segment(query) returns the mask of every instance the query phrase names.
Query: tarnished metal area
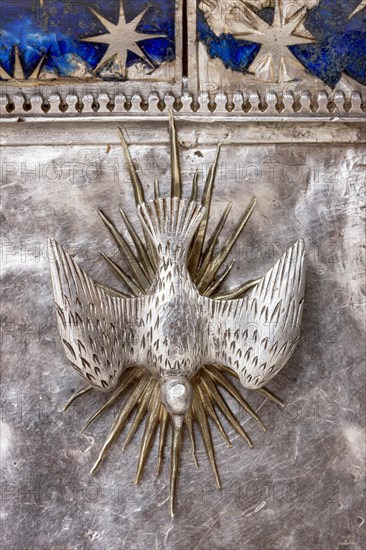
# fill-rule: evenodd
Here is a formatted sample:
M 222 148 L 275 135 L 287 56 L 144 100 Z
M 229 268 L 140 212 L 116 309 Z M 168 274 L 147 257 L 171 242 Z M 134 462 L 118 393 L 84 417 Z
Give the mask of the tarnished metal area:
M 159 420 L 159 437 L 151 442 L 150 459 L 157 457 L 162 476 L 155 478 L 155 467 L 139 443 L 144 434 L 158 430 L 153 423 L 147 427 L 135 420 L 148 401 L 157 403 L 142 369 L 130 376 L 130 389 L 146 385 L 146 392 L 127 428 L 125 451 L 119 439 L 111 446 L 103 467 L 90 476 L 89 471 L 121 406 L 117 399 L 105 408 L 105 394 L 89 390 L 63 414 L 60 405 L 76 393 L 79 377 L 68 367 L 56 330 L 49 277 L 48 238 L 53 236 L 96 283 L 125 292 L 110 263 L 100 261 L 99 250 L 126 273 L 127 269 L 109 235 L 114 226 L 122 233 L 127 221 L 137 229 L 136 205 L 131 193 L 130 163 L 123 160 L 117 127 L 123 125 L 133 165 L 144 181 L 145 201 L 155 200 L 155 176 L 159 176 L 159 195 L 168 197 L 171 187 L 170 154 L 166 114 L 148 117 L 136 112 L 106 119 L 92 115 L 66 121 L 64 117 L 9 119 L 3 122 L 2 187 L 2 369 L 1 462 L 3 545 L 11 549 L 29 545 L 39 548 L 170 548 L 253 548 L 258 549 L 363 547 L 364 388 L 363 349 L 364 308 L 362 290 L 364 257 L 363 218 L 365 150 L 364 127 L 360 118 L 327 120 L 303 115 L 289 120 L 253 114 L 240 120 L 226 112 L 215 116 L 179 112 L 177 119 L 183 199 L 190 201 L 192 176 L 197 172 L 197 196 L 201 198 L 218 142 L 222 143 L 207 235 L 220 224 L 229 200 L 234 201 L 226 223 L 231 231 L 254 195 L 259 202 L 226 260 L 237 259 L 220 291 L 224 293 L 263 276 L 300 237 L 305 240 L 307 273 L 306 295 L 300 341 L 288 364 L 268 385 L 268 390 L 283 397 L 285 408 L 278 407 L 263 393 L 240 390 L 238 381 L 215 370 L 196 375 L 199 393 L 214 382 L 244 431 L 254 442 L 251 450 L 225 414 L 217 410 L 217 395 L 212 388 L 204 416 L 198 401 L 195 408 L 205 431 L 194 429 L 197 471 L 190 453 L 190 436 L 174 440 L 182 465 L 177 486 L 177 514 L 173 520 L 166 514 L 169 495 L 169 465 L 161 443 L 169 433 L 166 413 Z M 208 422 L 221 480 L 220 492 L 212 484 L 212 458 L 206 451 Z M 101 209 L 105 220 L 118 220 L 120 207 L 125 215 L 105 232 L 95 211 Z M 145 481 L 135 488 L 131 480 L 131 466 L 141 456 L 138 474 Z M 252 411 L 267 428 L 266 434 L 256 428 L 255 417 L 243 407 L 249 400 Z M 93 411 L 104 408 L 81 433 L 77 432 Z M 224 432 L 234 447 L 227 450 Z M 225 244 L 222 233 L 217 242 L 219 249 Z M 241 391 L 243 402 L 235 401 Z

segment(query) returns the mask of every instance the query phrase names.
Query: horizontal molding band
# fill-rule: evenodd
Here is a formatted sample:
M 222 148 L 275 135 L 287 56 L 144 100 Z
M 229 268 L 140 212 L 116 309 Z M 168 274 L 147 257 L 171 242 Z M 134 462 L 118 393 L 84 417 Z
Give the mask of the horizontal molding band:
M 200 116 L 204 115 L 214 118 L 218 116 L 241 118 L 250 117 L 261 118 L 276 117 L 287 118 L 308 117 L 312 118 L 357 117 L 365 113 L 365 103 L 359 90 L 348 94 L 341 90 L 337 90 L 331 93 L 322 90 L 314 92 L 308 90 L 276 92 L 272 91 L 261 92 L 257 91 L 209 94 L 204 91 L 195 96 L 187 91 L 180 96 L 176 96 L 171 93 L 166 93 L 160 96 L 155 92 L 151 93 L 145 98 L 139 94 L 130 95 L 100 92 L 84 93 L 80 90 L 53 92 L 49 94 L 40 92 L 32 93 L 23 90 L 16 93 L 0 93 L 0 117 L 12 119 L 17 116 L 26 117 L 63 118 L 72 117 L 118 115 L 135 116 L 166 116 L 166 112 L 171 108 L 178 113 Z

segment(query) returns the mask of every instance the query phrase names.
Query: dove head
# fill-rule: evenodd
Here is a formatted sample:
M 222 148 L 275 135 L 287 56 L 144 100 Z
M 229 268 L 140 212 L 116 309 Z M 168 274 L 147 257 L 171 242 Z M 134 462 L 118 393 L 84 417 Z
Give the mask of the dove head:
M 161 399 L 164 405 L 171 416 L 173 423 L 177 428 L 182 426 L 185 415 L 191 405 L 193 392 L 190 382 L 185 377 L 179 376 L 172 376 L 167 379 L 163 380 L 161 384 Z

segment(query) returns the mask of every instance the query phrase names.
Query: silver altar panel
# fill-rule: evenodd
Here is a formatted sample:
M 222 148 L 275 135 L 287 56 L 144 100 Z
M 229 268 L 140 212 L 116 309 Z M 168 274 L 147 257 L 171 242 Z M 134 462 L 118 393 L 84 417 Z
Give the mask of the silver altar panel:
M 256 445 L 252 451 L 231 431 L 233 449 L 227 449 L 213 430 L 223 488 L 217 491 L 197 432 L 199 469 L 195 470 L 186 439 L 177 496 L 179 513 L 172 521 L 167 514 L 167 463 L 160 479 L 155 479 L 154 446 L 140 487 L 134 486 L 132 467 L 139 449 L 139 434 L 124 453 L 118 441 L 95 477 L 88 474 L 109 428 L 114 411 L 104 416 L 82 435 L 80 431 L 85 420 L 103 400 L 103 396 L 85 395 L 64 415 L 61 408 L 81 382 L 68 365 L 59 342 L 53 309 L 46 245 L 48 236 L 56 237 L 95 280 L 112 285 L 118 283 L 99 258 L 99 249 L 115 255 L 115 248 L 96 213 L 98 207 L 117 222 L 121 205 L 134 216 L 130 185 L 115 129 L 124 121 L 32 122 L 3 123 L 2 176 L 2 301 L 2 369 L 1 464 L 3 545 L 11 550 L 30 545 L 42 549 L 194 549 L 247 548 L 265 550 L 288 548 L 361 548 L 364 529 L 363 497 L 365 376 L 363 365 L 364 298 L 362 292 L 364 253 L 365 138 L 360 123 L 290 122 L 213 122 L 204 117 L 189 121 L 176 117 L 186 193 L 195 169 L 199 167 L 201 187 L 219 140 L 223 143 L 214 196 L 213 223 L 217 221 L 227 202 L 233 200 L 232 225 L 255 194 L 259 202 L 233 254 L 238 258 L 229 281 L 232 287 L 244 273 L 249 279 L 263 274 L 297 238 L 303 237 L 307 248 L 307 280 L 305 309 L 300 344 L 289 364 L 268 387 L 287 402 L 284 410 L 248 391 L 242 391 L 262 417 L 269 430 L 264 434 L 241 412 L 240 420 Z M 170 183 L 167 123 L 163 120 L 153 125 L 132 117 L 127 127 L 132 154 L 149 198 L 153 196 L 153 178 L 158 175 L 161 189 L 168 191 Z

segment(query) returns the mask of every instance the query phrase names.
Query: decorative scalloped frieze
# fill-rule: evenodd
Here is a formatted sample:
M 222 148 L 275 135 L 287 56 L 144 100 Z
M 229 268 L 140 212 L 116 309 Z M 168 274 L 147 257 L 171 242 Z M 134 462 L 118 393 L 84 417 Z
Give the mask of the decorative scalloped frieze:
M 282 93 L 271 91 L 261 93 L 255 90 L 246 92 L 237 92 L 230 94 L 220 92 L 213 95 L 203 92 L 195 96 L 187 92 L 178 98 L 167 92 L 162 98 L 156 93 L 150 93 L 146 99 L 137 93 L 129 97 L 120 93 L 114 95 L 105 93 L 53 92 L 48 95 L 37 93 L 30 94 L 24 91 L 13 94 L 0 94 L 0 115 L 5 118 L 17 116 L 28 117 L 58 117 L 98 115 L 142 115 L 155 116 L 162 115 L 170 108 L 181 114 L 219 116 L 233 116 L 294 117 L 298 116 L 317 117 L 351 116 L 365 114 L 365 104 L 359 90 L 346 95 L 341 89 L 331 93 L 324 91 L 311 92 L 306 89 L 300 92 L 286 91 Z

